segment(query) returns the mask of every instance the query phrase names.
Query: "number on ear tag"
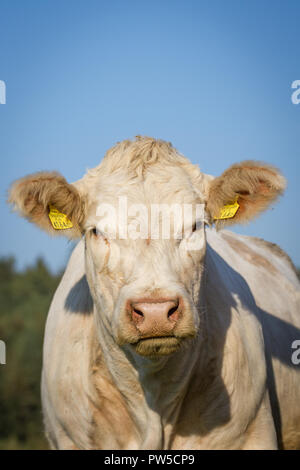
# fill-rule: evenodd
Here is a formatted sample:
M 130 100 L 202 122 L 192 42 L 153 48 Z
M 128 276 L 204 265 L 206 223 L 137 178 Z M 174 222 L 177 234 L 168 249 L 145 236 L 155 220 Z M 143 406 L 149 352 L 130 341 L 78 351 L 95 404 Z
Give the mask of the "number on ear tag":
M 53 205 L 49 205 L 49 218 L 54 229 L 59 230 L 71 228 L 73 227 L 73 224 L 67 216 L 61 212 L 56 209 Z
M 214 217 L 214 220 L 221 220 L 231 218 L 233 218 L 238 210 L 240 206 L 237 201 L 237 198 L 236 201 L 234 203 L 225 205 L 220 209 L 220 212 L 218 216 Z

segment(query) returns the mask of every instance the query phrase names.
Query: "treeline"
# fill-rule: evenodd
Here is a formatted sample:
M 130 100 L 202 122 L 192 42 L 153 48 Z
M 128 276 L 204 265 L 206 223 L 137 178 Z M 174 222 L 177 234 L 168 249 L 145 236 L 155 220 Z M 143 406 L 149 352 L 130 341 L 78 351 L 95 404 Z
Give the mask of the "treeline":
M 42 259 L 38 259 L 34 265 L 21 272 L 17 272 L 14 258 L 0 259 L 0 339 L 6 343 L 6 365 L 0 365 L 0 449 L 43 449 L 48 448 L 43 429 L 40 394 L 40 383 L 42 359 L 42 348 L 45 322 L 50 303 L 61 276 L 52 274 L 47 267 Z

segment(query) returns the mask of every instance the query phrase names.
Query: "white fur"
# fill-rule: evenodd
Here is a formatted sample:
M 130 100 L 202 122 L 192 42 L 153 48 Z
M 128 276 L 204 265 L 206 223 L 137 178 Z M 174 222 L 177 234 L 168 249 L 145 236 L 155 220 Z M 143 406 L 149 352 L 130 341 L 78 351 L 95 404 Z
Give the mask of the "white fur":
M 97 225 L 96 211 L 100 202 L 116 207 L 118 197 L 126 195 L 131 203 L 141 203 L 148 207 L 156 203 L 202 204 L 206 201 L 210 176 L 204 174 L 164 143 L 154 143 L 145 139 L 136 144 L 126 141 L 110 151 L 101 164 L 75 184 L 79 192 L 88 199 L 88 211 L 85 223 L 85 240 L 80 242 L 74 251 L 50 309 L 45 334 L 42 392 L 46 431 L 53 448 L 104 449 L 274 449 L 281 443 L 288 448 L 300 447 L 300 368 L 292 365 L 290 358 L 292 341 L 300 338 L 300 297 L 299 282 L 286 258 L 258 243 L 252 238 L 200 228 L 195 236 L 199 237 L 201 249 L 189 252 L 185 248 L 187 240 L 112 240 L 108 233 L 95 237 L 90 230 Z M 184 301 L 186 318 L 197 332 L 195 339 L 185 341 L 180 350 L 168 356 L 142 357 L 123 339 L 126 322 L 126 300 L 137 297 L 149 296 L 158 291 L 167 296 L 180 296 Z

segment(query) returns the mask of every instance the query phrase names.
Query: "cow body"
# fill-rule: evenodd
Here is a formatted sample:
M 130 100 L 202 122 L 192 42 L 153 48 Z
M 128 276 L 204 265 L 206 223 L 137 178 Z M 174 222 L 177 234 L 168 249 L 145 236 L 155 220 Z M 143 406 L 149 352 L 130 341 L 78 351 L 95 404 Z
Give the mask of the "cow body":
M 52 304 L 46 326 L 42 388 L 43 405 L 47 435 L 54 448 L 122 449 L 247 449 L 300 448 L 300 366 L 291 364 L 292 342 L 300 337 L 300 301 L 299 282 L 288 259 L 279 251 L 255 238 L 239 236 L 227 231 L 218 233 L 207 229 L 208 244 L 205 263 L 205 280 L 203 284 L 203 302 L 199 314 L 205 317 L 203 338 L 194 340 L 189 346 L 169 357 L 152 361 L 143 357 L 134 364 L 119 347 L 112 344 L 98 344 L 93 305 L 85 275 L 83 241 L 76 247 Z
M 249 449 L 300 448 L 300 366 L 292 362 L 293 345 L 300 337 L 299 281 L 288 257 L 277 247 L 258 239 L 238 236 L 226 231 L 215 231 L 231 224 L 247 222 L 271 205 L 284 192 L 285 180 L 277 168 L 260 162 L 246 161 L 233 165 L 220 176 L 215 178 L 202 172 L 165 141 L 139 136 L 135 141 L 123 141 L 108 151 L 101 163 L 77 182 L 70 184 L 59 174 L 46 172 L 30 175 L 15 182 L 10 191 L 10 201 L 20 214 L 51 234 L 62 234 L 70 238 L 82 238 L 74 251 L 52 304 L 46 326 L 43 364 L 42 395 L 46 432 L 53 448 L 66 449 Z

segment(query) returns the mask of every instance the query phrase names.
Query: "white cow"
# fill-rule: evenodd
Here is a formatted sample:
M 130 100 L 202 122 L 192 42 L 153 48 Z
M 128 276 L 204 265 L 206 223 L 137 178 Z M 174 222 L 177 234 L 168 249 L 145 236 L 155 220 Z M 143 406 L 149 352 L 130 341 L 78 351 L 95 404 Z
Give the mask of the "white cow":
M 284 191 L 285 181 L 277 169 L 258 162 L 249 161 L 234 165 L 217 178 L 203 174 L 167 142 L 139 136 L 135 141 L 123 141 L 110 150 L 97 168 L 91 170 L 78 182 L 69 185 L 58 173 L 38 173 L 16 181 L 10 190 L 10 201 L 22 215 L 49 232 L 83 238 L 76 246 L 52 303 L 46 324 L 42 380 L 42 399 L 46 432 L 51 446 L 58 449 L 253 449 L 300 448 L 300 366 L 292 362 L 293 343 L 300 338 L 300 286 L 293 266 L 286 254 L 277 247 L 260 239 L 236 235 L 226 230 L 217 232 L 213 227 L 248 221 L 270 205 Z M 168 240 L 161 236 L 125 237 L 119 223 L 116 236 L 114 222 L 120 200 L 126 198 L 128 204 L 143 204 L 139 215 L 147 219 L 144 212 L 155 204 L 200 205 L 205 208 L 204 223 L 193 220 L 181 239 L 176 236 L 175 221 L 171 224 L 171 235 Z M 141 221 L 136 210 L 129 212 L 128 224 L 136 228 Z M 100 225 L 99 211 L 109 207 L 105 229 Z M 196 242 L 196 249 L 188 249 L 190 242 Z

